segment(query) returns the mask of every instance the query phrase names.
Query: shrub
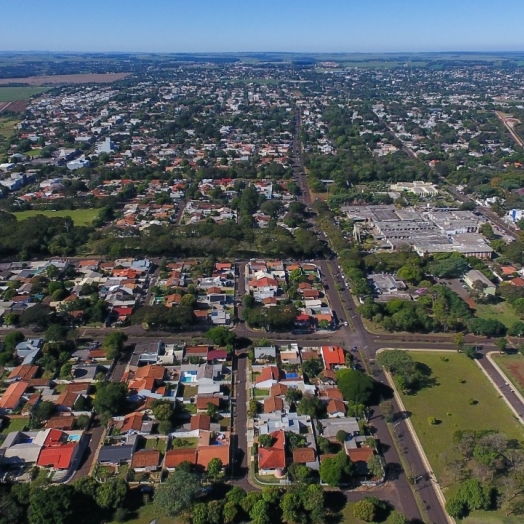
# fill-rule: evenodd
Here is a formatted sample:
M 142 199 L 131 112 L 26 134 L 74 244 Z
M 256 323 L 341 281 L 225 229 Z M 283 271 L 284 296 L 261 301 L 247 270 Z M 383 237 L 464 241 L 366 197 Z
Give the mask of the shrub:
M 436 417 L 432 416 L 429 416 L 428 419 L 428 423 L 431 425 L 436 425 L 437 423 L 437 421 Z

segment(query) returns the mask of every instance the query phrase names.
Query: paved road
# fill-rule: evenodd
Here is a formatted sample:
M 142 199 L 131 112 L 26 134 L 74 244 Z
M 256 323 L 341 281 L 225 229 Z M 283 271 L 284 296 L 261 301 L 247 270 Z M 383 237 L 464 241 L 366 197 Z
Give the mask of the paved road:
M 88 448 L 83 459 L 82 465 L 75 473 L 72 478 L 73 481 L 79 480 L 79 479 L 88 475 L 90 471 L 97 450 L 100 444 L 100 442 L 104 429 L 102 426 L 98 425 L 93 428 L 90 432 L 90 439 Z

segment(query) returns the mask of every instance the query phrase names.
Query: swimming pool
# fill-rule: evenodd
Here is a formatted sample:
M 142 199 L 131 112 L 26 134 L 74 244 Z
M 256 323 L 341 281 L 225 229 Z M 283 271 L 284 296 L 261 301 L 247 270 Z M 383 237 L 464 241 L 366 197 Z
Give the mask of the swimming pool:
M 189 383 L 196 382 L 197 371 L 186 371 L 182 373 L 180 380 L 180 382 L 185 383 Z
M 68 440 L 70 442 L 78 442 L 80 440 L 81 436 L 79 435 L 69 435 Z
M 294 379 L 299 377 L 298 373 L 286 373 L 285 376 L 286 379 Z

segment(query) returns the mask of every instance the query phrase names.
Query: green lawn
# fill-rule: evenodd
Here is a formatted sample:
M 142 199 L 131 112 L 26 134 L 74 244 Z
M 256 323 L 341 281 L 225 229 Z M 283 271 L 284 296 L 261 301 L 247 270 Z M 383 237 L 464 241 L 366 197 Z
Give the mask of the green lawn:
M 269 394 L 269 389 L 266 389 L 254 388 L 253 393 L 254 396 L 257 397 L 267 397 Z
M 436 382 L 434 386 L 425 388 L 415 395 L 402 395 L 407 410 L 412 413 L 411 420 L 436 475 L 439 479 L 444 468 L 439 458 L 443 452 L 451 457 L 453 452 L 453 433 L 458 430 L 471 430 L 494 429 L 502 431 L 507 437 L 522 440 L 524 436 L 524 429 L 516 420 L 496 391 L 490 384 L 474 361 L 461 354 L 449 352 L 409 352 L 415 360 L 429 367 Z M 436 425 L 430 425 L 427 420 L 431 415 L 441 422 Z M 468 404 L 469 398 L 478 401 L 475 405 Z M 440 360 L 443 355 L 448 361 Z M 459 381 L 466 380 L 465 384 Z
M 32 96 L 37 95 L 44 92 L 48 90 L 48 88 L 38 87 L 0 87 L 0 102 L 10 102 L 18 100 L 26 100 Z
M 15 134 L 15 127 L 19 122 L 19 120 L 13 117 L 7 117 L 5 118 L 0 118 L 0 137 L 9 138 Z
M 187 437 L 183 438 L 174 438 L 172 442 L 172 449 L 173 449 L 196 448 L 198 444 L 198 438 L 196 437 Z
M 515 313 L 511 305 L 506 302 L 501 302 L 497 304 L 477 304 L 476 316 L 480 318 L 498 320 L 508 327 L 509 327 L 516 322 L 520 321 L 520 317 Z
M 148 438 L 146 439 L 145 440 L 145 449 L 150 450 L 157 450 L 163 453 L 165 453 L 167 445 L 167 438 Z
M 33 149 L 35 150 L 28 151 L 24 153 L 26 156 L 33 157 L 38 156 L 40 155 L 42 150 L 40 149 Z
M 28 421 L 27 417 L 23 419 L 9 419 L 9 423 L 4 422 L 4 425 L 0 434 L 2 435 L 6 435 L 11 432 L 16 431 L 22 431 L 26 428 Z
M 513 516 L 505 517 L 502 512 L 496 511 L 475 511 L 468 517 L 460 522 L 463 524 L 522 524 L 523 520 L 522 516 Z
M 170 517 L 166 517 L 162 515 L 156 508 L 153 503 L 149 503 L 139 509 L 135 518 L 131 518 L 126 520 L 126 524 L 150 524 L 151 521 L 156 520 L 157 524 L 179 524 L 183 521 Z M 130 514 L 134 516 L 133 513 Z
M 511 355 L 505 354 L 493 355 L 495 361 L 499 366 L 513 385 L 520 393 L 524 395 L 524 385 L 520 383 L 517 375 L 520 372 L 524 378 L 524 357 L 520 354 L 513 354 Z
M 18 220 L 23 220 L 38 215 L 43 215 L 47 217 L 62 217 L 69 216 L 77 226 L 87 225 L 91 225 L 94 218 L 98 215 L 99 211 L 98 209 L 78 209 L 76 210 L 63 210 L 53 211 L 47 210 L 43 211 L 39 210 L 32 210 L 16 212 L 12 213 L 17 217 Z
M 192 398 L 196 396 L 198 392 L 198 386 L 191 386 L 184 384 L 183 389 L 183 398 L 188 399 Z

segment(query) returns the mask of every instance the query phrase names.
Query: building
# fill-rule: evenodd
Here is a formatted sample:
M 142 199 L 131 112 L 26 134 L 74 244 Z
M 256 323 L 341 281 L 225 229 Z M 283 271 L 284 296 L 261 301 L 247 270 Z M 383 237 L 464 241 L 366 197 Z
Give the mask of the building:
M 285 435 L 284 430 L 279 430 L 269 434 L 274 440 L 273 445 L 268 447 L 258 447 L 258 473 L 262 475 L 273 475 L 278 478 L 283 476 L 286 465 L 285 448 Z
M 480 282 L 483 287 L 482 294 L 486 296 L 489 295 L 494 296 L 496 292 L 496 286 L 483 274 L 477 270 L 469 270 L 464 276 L 464 281 L 471 289 L 475 289 L 475 283 Z

